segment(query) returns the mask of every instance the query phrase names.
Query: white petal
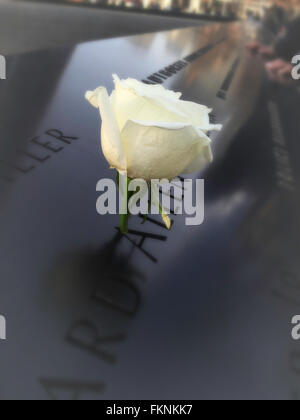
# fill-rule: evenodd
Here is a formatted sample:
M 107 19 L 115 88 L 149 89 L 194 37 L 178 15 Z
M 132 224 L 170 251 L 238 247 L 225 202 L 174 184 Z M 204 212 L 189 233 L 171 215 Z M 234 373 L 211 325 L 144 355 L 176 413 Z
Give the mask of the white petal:
M 130 87 L 132 83 L 126 83 L 115 78 L 115 89 L 112 93 L 110 98 L 113 110 L 117 119 L 120 131 L 122 130 L 128 120 L 133 119 L 154 122 L 160 121 L 163 122 L 187 122 L 188 120 L 183 112 L 181 112 L 176 105 L 178 99 L 172 95 L 160 95 L 159 92 L 158 86 L 152 86 L 144 84 L 146 91 L 150 86 L 150 90 L 147 95 L 140 89 L 134 89 Z M 138 84 L 144 85 L 142 83 L 135 81 Z M 150 93 L 152 89 L 154 92 Z
M 221 124 L 211 124 L 210 121 L 209 115 L 213 110 L 203 105 L 198 104 L 193 102 L 180 100 L 177 104 L 178 109 L 182 112 L 184 112 L 187 117 L 187 120 L 190 124 L 195 126 L 202 131 L 206 132 L 214 130 L 219 131 L 223 128 Z
M 195 160 L 195 156 L 199 156 L 199 151 L 209 144 L 209 140 L 206 135 L 191 125 L 175 123 L 153 123 L 129 120 L 126 124 L 121 134 L 127 159 L 127 166 L 128 176 L 132 178 L 142 178 L 148 181 L 152 179 L 160 179 L 164 178 L 171 180 L 177 176 Z
M 87 91 L 85 95 L 85 99 L 93 106 L 98 109 L 99 108 L 98 99 L 98 95 L 99 91 L 103 88 L 99 87 L 101 88 L 98 88 L 93 91 Z
M 211 163 L 213 161 L 213 157 L 211 149 L 212 148 L 208 145 L 204 145 L 201 149 L 201 150 L 197 158 L 189 165 L 182 171 L 182 174 L 192 174 L 201 170 L 207 163 Z
M 121 84 L 125 88 L 132 90 L 139 96 L 143 96 L 154 99 L 159 96 L 168 99 L 174 100 L 178 100 L 182 95 L 182 93 L 166 89 L 162 85 L 156 84 L 158 85 L 149 85 L 145 83 L 139 81 L 135 79 L 129 78 L 125 80 L 120 80 L 118 76 L 114 74 L 113 79 L 115 84 Z
M 182 174 L 192 174 L 192 173 L 200 171 L 207 163 L 211 163 L 213 160 L 213 156 L 211 148 L 211 141 L 205 134 L 205 133 L 198 129 L 198 133 L 201 138 L 204 140 L 200 143 L 199 141 L 198 149 L 196 153 L 193 161 L 183 170 Z M 206 141 L 204 139 L 205 137 Z
M 196 128 L 202 129 L 200 130 L 204 131 L 221 131 L 223 127 L 223 125 L 221 124 L 208 124 L 207 126 L 203 125 Z
M 213 110 L 203 105 L 198 104 L 193 102 L 180 100 L 178 104 L 177 105 L 180 111 L 183 112 L 186 116 L 190 124 L 191 124 L 205 130 L 210 126 L 210 122 L 209 115 L 211 112 Z
M 115 90 L 112 92 L 111 101 L 113 109 L 118 121 L 119 128 L 121 131 L 128 120 L 138 120 L 156 122 L 178 122 L 185 123 L 199 127 L 202 131 L 219 130 L 223 126 L 210 124 L 209 114 L 213 111 L 205 106 L 193 102 L 180 100 L 181 94 L 166 89 L 160 85 L 148 85 L 133 79 L 121 80 L 114 74 Z
M 101 140 L 103 152 L 107 160 L 111 166 L 121 171 L 126 171 L 126 159 L 124 149 L 121 138 L 120 133 L 116 119 L 112 109 L 107 91 L 104 87 L 100 87 L 93 92 L 86 92 L 86 99 L 95 107 L 99 108 L 102 121 L 101 136 Z

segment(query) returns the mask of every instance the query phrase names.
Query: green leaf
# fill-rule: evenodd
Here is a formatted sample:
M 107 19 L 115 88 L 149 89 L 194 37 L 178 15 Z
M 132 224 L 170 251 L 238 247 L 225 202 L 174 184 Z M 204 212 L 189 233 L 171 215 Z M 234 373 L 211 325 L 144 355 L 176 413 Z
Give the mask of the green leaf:
M 160 202 L 159 205 L 159 211 L 163 220 L 163 221 L 165 224 L 167 229 L 170 230 L 172 225 L 170 217 L 168 215 L 163 208 Z

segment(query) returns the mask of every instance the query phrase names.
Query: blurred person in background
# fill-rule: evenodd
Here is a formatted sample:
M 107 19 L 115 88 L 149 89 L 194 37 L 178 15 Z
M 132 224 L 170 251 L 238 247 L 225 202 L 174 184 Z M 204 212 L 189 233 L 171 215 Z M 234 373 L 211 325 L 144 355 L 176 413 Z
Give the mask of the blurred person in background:
M 278 34 L 287 23 L 288 21 L 288 15 L 286 10 L 283 6 L 281 1 L 276 1 L 273 6 L 268 9 L 266 9 L 265 14 L 263 21 L 264 27 L 269 30 L 276 35 Z
M 263 45 L 257 42 L 250 43 L 247 47 L 251 53 L 260 55 L 267 60 L 265 67 L 270 80 L 278 82 L 282 84 L 287 84 L 292 82 L 292 72 L 294 65 L 292 62 L 293 57 L 300 54 L 300 17 L 295 18 L 290 21 L 288 20 L 289 12 L 281 6 L 282 2 L 276 2 L 276 3 L 265 16 L 264 25 L 266 27 L 276 34 L 276 39 L 272 45 Z
M 300 54 L 300 16 L 288 24 L 278 37 L 273 46 L 262 50 L 263 55 L 270 60 L 266 65 L 266 69 L 269 77 L 272 81 L 277 81 L 283 84 L 289 83 L 293 81 L 292 76 L 292 72 L 294 65 L 292 62 L 293 57 Z

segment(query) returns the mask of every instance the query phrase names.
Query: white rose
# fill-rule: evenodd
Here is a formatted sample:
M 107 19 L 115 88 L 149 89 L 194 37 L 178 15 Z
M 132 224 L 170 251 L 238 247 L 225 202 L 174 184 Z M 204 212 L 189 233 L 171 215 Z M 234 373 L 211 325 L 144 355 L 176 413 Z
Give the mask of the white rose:
M 99 108 L 102 121 L 101 135 L 103 152 L 110 165 L 122 173 L 127 173 L 128 177 L 133 179 L 138 178 L 147 180 L 156 179 L 166 179 L 171 180 L 180 174 L 191 173 L 199 170 L 207 163 L 212 161 L 211 141 L 207 135 L 208 130 L 221 129 L 221 125 L 211 125 L 209 121 L 210 108 L 191 102 L 180 100 L 181 94 L 166 89 L 159 85 L 147 85 L 134 79 L 120 80 L 117 76 L 113 76 L 115 85 L 115 89 L 109 97 L 105 87 L 99 87 L 95 91 L 86 93 L 86 98 L 94 107 Z

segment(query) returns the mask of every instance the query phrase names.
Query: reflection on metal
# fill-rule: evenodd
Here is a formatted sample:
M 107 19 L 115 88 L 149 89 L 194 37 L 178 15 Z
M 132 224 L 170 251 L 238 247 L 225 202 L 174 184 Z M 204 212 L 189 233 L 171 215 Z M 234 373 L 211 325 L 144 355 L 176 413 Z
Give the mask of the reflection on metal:
M 145 83 L 150 84 L 162 84 L 166 80 L 171 77 L 175 75 L 189 64 L 193 62 L 211 50 L 217 45 L 225 40 L 220 40 L 214 44 L 208 45 L 182 59 L 149 76 L 145 79 L 141 80 Z
M 279 187 L 285 189 L 289 191 L 295 191 L 295 179 L 291 165 L 291 161 L 288 148 L 287 147 L 287 142 L 285 138 L 283 128 L 280 119 L 279 111 L 277 106 L 275 102 L 270 101 L 268 104 L 268 108 L 270 113 L 270 121 L 272 130 L 274 147 L 273 151 L 274 155 L 276 170 L 277 183 Z
M 236 71 L 240 62 L 240 58 L 238 56 L 234 62 L 219 91 L 217 95 L 220 98 L 224 100 L 226 100 L 228 91 L 234 78 L 235 74 Z

